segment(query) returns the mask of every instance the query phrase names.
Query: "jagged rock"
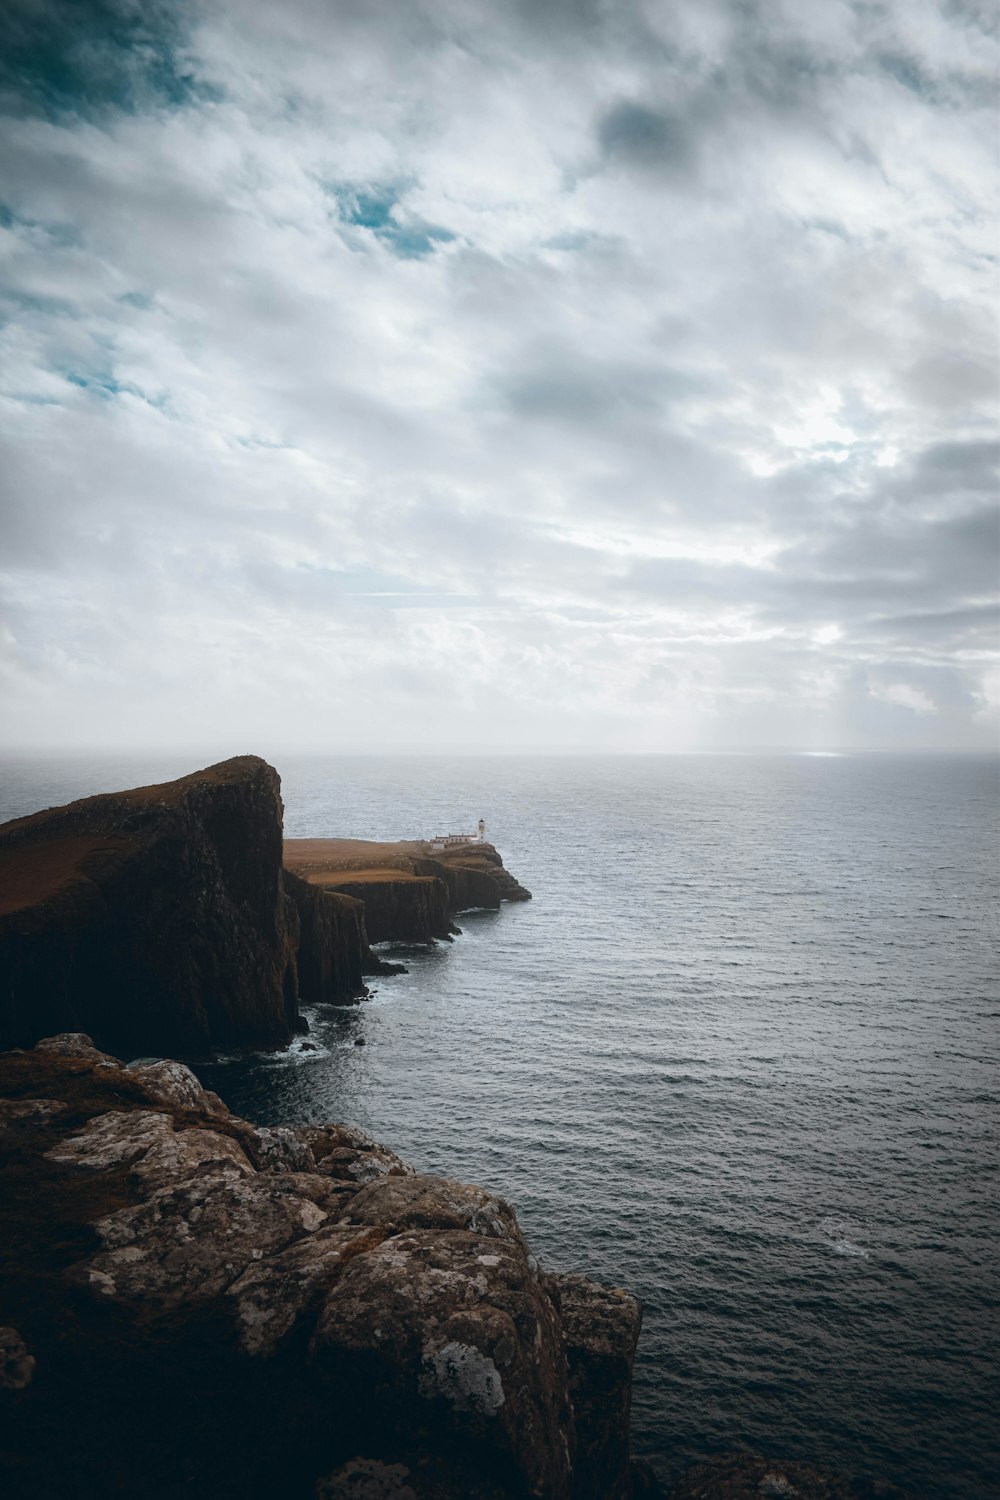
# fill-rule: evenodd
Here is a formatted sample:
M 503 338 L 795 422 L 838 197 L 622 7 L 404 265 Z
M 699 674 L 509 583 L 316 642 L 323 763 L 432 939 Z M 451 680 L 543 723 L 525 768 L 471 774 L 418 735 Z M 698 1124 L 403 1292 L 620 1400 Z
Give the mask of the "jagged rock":
M 131 1063 L 128 1070 L 140 1082 L 149 1098 L 156 1102 L 213 1114 L 229 1114 L 228 1110 L 217 1094 L 205 1089 L 191 1069 L 177 1061 L 161 1060 L 151 1063 Z
M 412 1447 L 429 1427 L 482 1451 L 484 1472 L 507 1473 L 514 1488 L 560 1500 L 570 1495 L 573 1437 L 561 1333 L 555 1309 L 531 1271 L 519 1232 L 513 1244 L 466 1231 L 426 1229 L 408 1231 L 382 1240 L 370 1253 L 352 1258 L 328 1290 L 310 1345 L 311 1357 L 331 1388 L 331 1398 L 360 1425 L 366 1419 L 356 1397 L 361 1388 L 378 1410 L 383 1434 L 393 1449 Z
M 412 1486 L 406 1482 L 410 1476 L 410 1470 L 403 1464 L 385 1464 L 378 1460 L 357 1458 L 342 1466 L 319 1483 L 316 1490 L 316 1500 L 420 1500 Z
M 631 1374 L 641 1321 L 640 1307 L 632 1295 L 620 1289 L 604 1286 L 580 1275 L 564 1274 L 548 1278 L 547 1284 L 557 1300 L 565 1337 L 570 1396 L 574 1406 L 578 1438 L 577 1481 L 573 1500 L 631 1500 L 628 1468 Z
M 164 1113 L 133 1111 L 113 1111 L 90 1119 L 79 1134 L 68 1137 L 46 1154 L 49 1160 L 76 1164 L 98 1171 L 127 1165 L 137 1181 L 158 1186 L 189 1177 L 197 1168 L 232 1169 L 245 1175 L 253 1171 L 250 1161 L 235 1140 L 216 1131 L 192 1128 L 176 1131 L 172 1117 Z
M 185 1181 L 159 1189 L 147 1201 L 97 1221 L 94 1226 L 107 1248 L 91 1259 L 81 1273 L 97 1297 L 127 1304 L 144 1319 L 212 1298 L 224 1291 L 251 1263 L 275 1252 L 300 1234 L 315 1231 L 329 1216 L 314 1200 L 308 1175 L 247 1174 L 231 1169 L 198 1171 Z
M 295 1127 L 295 1133 L 311 1150 L 317 1172 L 354 1185 L 371 1183 L 385 1177 L 412 1176 L 414 1170 L 388 1148 L 375 1141 L 364 1131 L 348 1125 Z
M 421 1500 L 577 1500 L 586 1493 L 573 1457 L 591 1441 L 580 1429 L 599 1409 L 586 1387 L 588 1368 L 609 1381 L 623 1348 L 620 1333 L 580 1334 L 602 1299 L 540 1275 L 508 1203 L 483 1189 L 412 1172 L 395 1155 L 353 1126 L 254 1127 L 234 1117 L 185 1070 L 153 1062 L 129 1069 L 93 1049 L 55 1045 L 0 1056 L 0 1089 L 15 1107 L 0 1149 L 0 1265 L 8 1330 L 0 1336 L 0 1402 L 17 1401 L 17 1420 L 0 1435 L 0 1459 L 11 1464 L 5 1500 L 101 1500 L 111 1492 L 159 1500 L 182 1493 L 196 1500 L 294 1500 L 367 1494 L 362 1485 L 407 1486 Z M 607 1386 L 610 1442 L 628 1399 Z M 627 1325 L 622 1293 L 606 1292 L 612 1317 Z
M 514 1212 L 508 1203 L 478 1187 L 439 1177 L 415 1174 L 407 1177 L 390 1177 L 363 1188 L 351 1201 L 349 1216 L 351 1222 L 362 1224 L 384 1224 L 394 1229 L 422 1229 L 463 1230 L 492 1239 L 515 1243 L 526 1250 Z
M 299 1131 L 289 1127 L 259 1127 L 254 1131 L 252 1143 L 259 1169 L 298 1172 L 314 1172 L 316 1167 L 315 1159 L 308 1143 Z
M 274 1255 L 253 1263 L 228 1289 L 228 1295 L 236 1299 L 240 1338 L 247 1353 L 266 1356 L 273 1354 L 280 1341 L 292 1328 L 308 1303 L 339 1276 L 347 1259 L 353 1255 L 368 1252 L 385 1237 L 385 1230 L 337 1224 L 322 1228 Z
M 25 1342 L 15 1328 L 8 1327 L 0 1327 L 0 1391 L 19 1391 L 25 1389 L 32 1381 L 36 1366 L 36 1360 L 29 1352 Z

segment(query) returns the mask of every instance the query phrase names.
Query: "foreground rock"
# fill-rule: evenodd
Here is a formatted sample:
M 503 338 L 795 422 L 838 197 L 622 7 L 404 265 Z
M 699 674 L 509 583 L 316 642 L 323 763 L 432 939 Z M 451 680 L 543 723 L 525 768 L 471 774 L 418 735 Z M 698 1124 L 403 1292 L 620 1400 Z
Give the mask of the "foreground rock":
M 7 1496 L 312 1497 L 383 1496 L 403 1500 L 628 1499 L 627 1436 L 631 1364 L 639 1326 L 639 1307 L 630 1295 L 583 1279 L 540 1274 L 508 1203 L 481 1188 L 414 1173 L 393 1154 L 350 1126 L 315 1126 L 262 1130 L 236 1118 L 177 1062 L 126 1067 L 77 1034 L 0 1056 L 0 1417 L 0 1487 Z
M 914 1500 L 891 1482 L 849 1476 L 826 1468 L 799 1462 L 781 1462 L 755 1455 L 740 1454 L 720 1458 L 695 1466 L 667 1492 L 667 1500 Z
M 369 953 L 361 905 L 344 895 L 328 895 L 283 872 L 280 784 L 275 770 L 256 757 L 239 757 L 173 782 L 85 799 L 0 826 L 0 1045 L 28 1045 L 47 1032 L 81 1029 L 125 1054 L 160 1052 L 191 1054 L 217 1047 L 280 1045 L 297 1027 L 298 999 L 341 1002 L 362 992 Z

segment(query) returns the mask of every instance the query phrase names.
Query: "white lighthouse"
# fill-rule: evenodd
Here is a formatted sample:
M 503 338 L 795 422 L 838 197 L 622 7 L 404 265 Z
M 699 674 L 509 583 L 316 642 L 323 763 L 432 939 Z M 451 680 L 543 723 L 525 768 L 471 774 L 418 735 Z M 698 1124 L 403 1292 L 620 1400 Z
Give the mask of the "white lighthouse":
M 478 823 L 478 833 L 480 842 L 484 841 L 485 833 L 485 828 L 486 826 L 483 818 L 481 817 Z

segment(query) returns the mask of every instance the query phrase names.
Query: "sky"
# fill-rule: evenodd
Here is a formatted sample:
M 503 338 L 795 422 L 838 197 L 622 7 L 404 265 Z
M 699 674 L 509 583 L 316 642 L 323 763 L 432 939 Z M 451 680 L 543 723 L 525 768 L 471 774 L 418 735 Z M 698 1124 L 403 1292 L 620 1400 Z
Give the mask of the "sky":
M 275 0 L 6 0 L 0 22 L 0 383 L 3 497 L 0 542 L 0 747 L 213 746 L 225 751 L 670 751 L 755 748 L 982 749 L 998 742 L 997 21 L 989 0 Z

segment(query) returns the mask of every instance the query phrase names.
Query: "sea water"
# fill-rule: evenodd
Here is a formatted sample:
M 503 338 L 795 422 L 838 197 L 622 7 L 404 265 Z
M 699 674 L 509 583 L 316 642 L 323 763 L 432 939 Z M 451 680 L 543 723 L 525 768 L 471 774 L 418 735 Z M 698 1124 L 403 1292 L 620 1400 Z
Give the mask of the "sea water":
M 920 1497 L 982 1497 L 996 1492 L 997 1367 L 998 831 L 997 761 L 977 756 L 778 755 L 625 758 L 291 759 L 281 763 L 288 835 L 418 838 L 484 821 L 510 870 L 535 893 L 532 903 L 463 915 L 455 943 L 405 951 L 406 975 L 374 981 L 372 1000 L 357 1008 L 309 1008 L 311 1033 L 285 1053 L 232 1060 L 199 1070 L 234 1109 L 264 1123 L 351 1119 L 391 1145 L 417 1168 L 484 1183 L 510 1197 L 534 1250 L 550 1268 L 579 1270 L 636 1291 L 646 1308 L 634 1382 L 634 1446 L 668 1478 L 699 1458 L 743 1448 L 894 1479 Z M 6 762 L 1 816 L 194 768 L 166 759 Z

